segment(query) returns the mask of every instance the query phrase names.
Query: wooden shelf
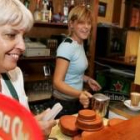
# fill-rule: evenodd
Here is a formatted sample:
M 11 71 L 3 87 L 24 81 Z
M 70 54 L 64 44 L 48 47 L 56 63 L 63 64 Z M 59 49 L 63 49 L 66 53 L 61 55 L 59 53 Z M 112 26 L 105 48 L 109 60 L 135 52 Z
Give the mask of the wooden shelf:
M 126 30 L 131 31 L 135 31 L 140 32 L 140 27 L 129 27 L 127 28 L 126 29 Z
M 22 70 L 24 74 L 24 78 L 25 82 L 27 82 L 40 81 L 52 79 L 53 69 L 54 66 L 53 65 L 55 62 L 55 57 L 51 56 L 46 56 L 48 57 L 21 57 L 18 63 L 18 65 Z M 44 76 L 43 66 L 45 66 L 48 65 L 50 66 L 51 74 L 50 76 Z
M 31 74 L 33 75 L 29 74 L 30 75 L 26 74 L 25 73 L 24 78 L 25 82 L 31 82 L 38 81 L 43 80 L 41 81 L 47 80 L 51 80 L 52 78 L 51 74 L 50 76 L 45 76 L 42 74 Z
M 40 21 L 38 21 L 34 23 L 34 26 L 40 26 L 53 27 L 58 27 L 56 28 L 61 27 L 67 28 L 69 26 L 67 24 L 63 23 L 59 22 L 61 23 L 51 22 L 51 23 Z
M 136 61 L 130 62 L 130 58 L 128 57 L 97 57 L 96 60 L 99 60 L 108 62 L 112 62 L 117 64 L 121 64 L 129 66 L 136 66 Z
M 46 60 L 49 60 L 57 58 L 54 56 L 45 56 L 47 57 L 42 56 L 36 57 L 38 56 L 35 57 L 21 57 L 20 59 L 21 61 L 25 60 L 26 61 L 31 60 L 35 61 L 33 60 L 37 61 L 35 60 L 42 60 L 40 61 L 44 60 L 42 61 Z
M 49 38 L 52 36 L 50 35 L 55 35 L 68 34 L 68 25 L 63 23 L 56 23 L 54 22 L 50 23 L 39 21 L 40 22 L 35 22 L 33 27 L 31 31 L 25 35 L 28 37 L 39 38 L 43 38 L 46 37 L 44 38 Z
M 46 99 L 50 99 L 52 95 L 52 93 L 48 92 L 46 93 L 37 93 L 39 94 L 36 93 L 28 94 L 28 98 L 29 102 L 38 101 Z
M 18 65 L 24 73 L 25 87 L 27 83 L 25 82 L 34 82 L 42 80 L 51 80 L 53 76 L 55 64 L 55 57 L 50 57 L 23 57 L 19 59 Z M 68 35 L 68 25 L 60 22 L 61 23 L 54 23 L 56 22 L 49 23 L 41 21 L 37 21 L 39 22 L 35 22 L 33 27 L 31 30 L 31 31 L 26 34 L 26 37 L 38 39 L 52 39 L 54 35 L 55 36 Z M 93 27 L 91 31 L 91 38 L 92 38 L 90 42 L 89 49 L 90 54 L 89 61 L 89 73 L 88 71 L 89 76 L 93 76 L 94 66 L 93 62 L 95 53 L 95 49 L 96 31 L 97 20 L 98 10 L 98 4 L 99 0 L 95 0 L 93 1 L 91 0 L 89 1 L 91 6 L 93 17 L 94 17 L 93 22 Z M 63 13 L 63 8 L 64 0 L 59 0 L 57 1 L 53 1 L 54 13 L 57 14 Z M 50 66 L 51 76 L 45 77 L 44 74 L 44 69 L 43 69 L 45 65 L 49 65 Z M 34 0 L 30 0 L 29 11 L 30 9 L 33 14 L 36 7 L 36 2 L 35 4 Z M 45 95 L 42 94 L 42 98 L 40 99 L 46 98 Z M 79 3 L 79 1 L 77 0 L 75 2 Z M 40 9 L 42 8 L 40 5 Z M 30 96 L 34 96 L 34 93 L 33 95 Z

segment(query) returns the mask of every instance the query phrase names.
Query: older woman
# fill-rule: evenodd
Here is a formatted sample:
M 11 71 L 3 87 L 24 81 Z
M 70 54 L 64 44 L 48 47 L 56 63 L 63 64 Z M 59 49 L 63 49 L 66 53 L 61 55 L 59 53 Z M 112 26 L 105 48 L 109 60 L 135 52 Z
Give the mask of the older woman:
M 19 103 L 29 109 L 28 104 L 28 100 L 25 94 L 24 87 L 23 76 L 21 70 L 17 66 L 17 62 L 20 56 L 25 50 L 25 46 L 24 42 L 23 37 L 26 32 L 30 30 L 33 25 L 33 18 L 31 12 L 18 0 L 0 0 L 0 92 L 3 94 L 19 101 Z M 44 135 L 49 135 L 52 128 L 56 123 L 55 120 L 47 121 L 42 121 L 43 116 L 47 113 L 43 111 L 43 113 L 37 116 L 36 117 L 42 130 L 44 133 Z

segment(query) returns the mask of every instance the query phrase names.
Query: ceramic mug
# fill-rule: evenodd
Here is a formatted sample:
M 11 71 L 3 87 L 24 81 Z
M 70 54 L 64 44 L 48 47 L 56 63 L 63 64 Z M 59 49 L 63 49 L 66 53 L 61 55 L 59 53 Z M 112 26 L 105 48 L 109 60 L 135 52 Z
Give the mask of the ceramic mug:
M 138 106 L 140 101 L 140 93 L 136 92 L 132 92 L 130 93 L 131 101 L 131 105 L 134 106 Z

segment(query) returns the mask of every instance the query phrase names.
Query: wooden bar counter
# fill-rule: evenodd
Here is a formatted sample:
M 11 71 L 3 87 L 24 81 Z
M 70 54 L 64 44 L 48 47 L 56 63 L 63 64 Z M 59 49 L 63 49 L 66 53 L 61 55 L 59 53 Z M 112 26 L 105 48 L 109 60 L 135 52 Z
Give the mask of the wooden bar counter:
M 72 137 L 67 136 L 62 133 L 59 126 L 59 120 L 56 121 L 58 122 L 56 126 L 52 128 L 52 131 L 50 135 L 50 139 L 52 137 L 53 138 L 57 138 L 57 140 L 72 140 Z M 108 120 L 108 119 L 104 118 L 104 124 L 106 127 Z
M 110 111 L 111 111 L 117 114 L 126 118 L 127 119 L 129 119 L 140 115 L 140 111 L 133 111 L 126 107 L 122 101 L 110 101 L 109 110 Z M 52 137 L 57 138 L 57 140 L 71 140 L 74 138 L 64 135 L 61 131 L 61 130 L 59 126 L 59 120 L 57 120 L 58 123 L 55 127 L 54 126 L 50 135 L 50 139 Z M 104 125 L 106 126 L 108 123 L 108 119 L 104 118 Z M 118 131 L 120 129 L 119 127 Z M 113 133 L 115 132 L 110 132 Z M 88 138 L 87 140 L 89 140 Z M 137 118 L 136 119 L 137 121 Z M 133 125 L 132 126 L 133 128 Z

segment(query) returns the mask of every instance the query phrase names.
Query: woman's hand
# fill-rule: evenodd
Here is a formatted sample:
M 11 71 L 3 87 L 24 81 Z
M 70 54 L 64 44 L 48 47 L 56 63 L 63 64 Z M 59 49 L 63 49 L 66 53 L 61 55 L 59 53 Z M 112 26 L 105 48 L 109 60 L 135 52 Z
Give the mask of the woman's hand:
M 92 98 L 92 94 L 90 94 L 90 93 L 86 91 L 82 91 L 79 97 L 79 100 L 81 104 L 82 104 L 84 108 L 88 108 L 90 102 L 90 98 Z
M 99 83 L 91 78 L 89 78 L 87 82 L 90 87 L 93 91 L 97 91 L 101 90 L 101 87 Z
M 43 117 L 47 114 L 45 113 L 49 113 L 50 109 L 48 109 L 46 110 L 40 114 L 35 116 L 35 118 L 37 121 L 45 137 L 48 137 L 50 134 L 53 126 L 54 127 L 56 125 L 56 121 L 55 120 L 43 121 Z

